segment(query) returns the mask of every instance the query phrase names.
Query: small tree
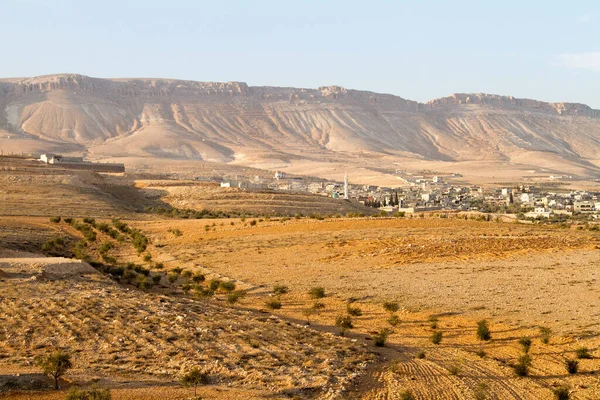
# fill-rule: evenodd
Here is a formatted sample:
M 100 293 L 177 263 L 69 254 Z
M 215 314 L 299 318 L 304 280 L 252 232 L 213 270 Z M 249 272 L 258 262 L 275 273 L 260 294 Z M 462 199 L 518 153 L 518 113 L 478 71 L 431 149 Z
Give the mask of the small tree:
M 576 350 L 576 354 L 577 358 L 582 359 L 590 359 L 593 357 L 592 356 L 589 349 L 586 347 L 581 347 Z
M 441 343 L 443 337 L 443 333 L 440 331 L 434 331 L 431 338 L 433 344 L 438 345 Z
M 302 313 L 306 319 L 308 325 L 310 326 L 311 317 L 315 314 L 316 314 L 317 310 L 316 309 L 311 307 L 312 308 L 309 308 L 303 309 Z
M 190 371 L 181 378 L 181 383 L 186 387 L 194 387 L 194 397 L 198 396 L 197 395 L 197 388 L 199 385 L 203 385 L 208 383 L 208 377 L 206 373 L 201 372 L 198 367 L 193 367 Z
M 579 366 L 579 362 L 576 360 L 572 360 L 569 359 L 565 360 L 565 366 L 569 374 L 576 374 L 578 371 Z
M 322 287 L 314 287 L 310 289 L 308 293 L 313 299 L 317 299 L 324 298 L 326 295 L 325 289 Z
M 517 376 L 527 376 L 529 373 L 529 368 L 531 365 L 531 358 L 529 355 L 525 354 L 520 357 L 519 358 L 517 364 L 513 367 L 515 372 Z
M 266 301 L 265 304 L 269 309 L 274 310 L 280 309 L 282 308 L 282 304 L 279 298 L 273 298 Z
M 289 287 L 281 284 L 277 284 L 273 286 L 273 291 L 272 289 L 273 294 L 278 295 L 287 294 L 289 291 Z
M 39 366 L 43 369 L 44 374 L 48 375 L 54 379 L 54 387 L 57 391 L 59 388 L 59 384 L 58 382 L 59 378 L 63 376 L 72 366 L 71 359 L 69 354 L 60 350 L 56 350 L 51 354 L 38 360 Z
M 556 400 L 569 400 L 570 398 L 570 392 L 569 388 L 565 386 L 562 386 L 557 388 L 553 389 L 553 392 Z
M 383 304 L 383 308 L 388 312 L 392 314 L 398 311 L 399 309 L 399 304 L 396 302 L 384 302 Z
M 541 339 L 542 343 L 547 344 L 549 343 L 551 336 L 552 332 L 550 328 L 546 327 L 540 327 L 540 331 Z
M 522 347 L 525 354 L 528 354 L 531 347 L 532 342 L 530 338 L 528 337 L 523 337 L 519 339 L 519 343 Z
M 338 327 L 340 331 L 340 336 L 344 336 L 346 331 L 353 328 L 352 318 L 350 316 L 346 315 L 339 315 L 336 319 L 335 323 L 336 327 Z
M 486 320 L 481 320 L 477 322 L 477 336 L 480 340 L 485 341 L 489 341 L 491 338 L 491 333 L 488 324 Z
M 374 337 L 375 346 L 380 347 L 384 347 L 385 345 L 390 332 L 387 328 L 382 328 L 384 329 L 380 329 L 378 333 L 374 335 L 373 339 Z

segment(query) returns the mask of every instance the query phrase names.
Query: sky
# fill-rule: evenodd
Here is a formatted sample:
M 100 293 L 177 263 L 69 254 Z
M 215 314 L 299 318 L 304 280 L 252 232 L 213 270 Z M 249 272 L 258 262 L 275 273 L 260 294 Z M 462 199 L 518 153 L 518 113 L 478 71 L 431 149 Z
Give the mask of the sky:
M 241 81 L 253 86 L 287 86 L 311 88 L 328 85 L 393 94 L 412 100 L 425 101 L 454 93 L 481 92 L 556 102 L 580 102 L 600 110 L 600 1 L 523 0 L 479 1 L 450 0 L 446 1 L 260 0 L 164 0 L 0 0 L 2 49 L 0 60 L 0 77 L 19 77 L 61 73 L 75 73 L 104 78 L 131 77 L 171 78 L 202 81 Z

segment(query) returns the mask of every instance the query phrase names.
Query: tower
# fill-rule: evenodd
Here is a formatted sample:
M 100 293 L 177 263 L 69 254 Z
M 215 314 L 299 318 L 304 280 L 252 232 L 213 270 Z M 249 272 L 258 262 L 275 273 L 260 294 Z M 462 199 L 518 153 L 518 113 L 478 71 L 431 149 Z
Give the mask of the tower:
M 347 171 L 345 172 L 344 183 L 344 199 L 348 199 L 349 198 L 348 193 L 348 178 Z

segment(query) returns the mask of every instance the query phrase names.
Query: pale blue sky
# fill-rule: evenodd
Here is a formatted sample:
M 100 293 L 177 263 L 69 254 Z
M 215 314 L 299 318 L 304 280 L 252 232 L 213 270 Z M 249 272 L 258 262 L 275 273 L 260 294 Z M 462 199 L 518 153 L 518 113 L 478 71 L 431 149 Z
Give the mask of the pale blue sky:
M 581 102 L 600 109 L 600 1 L 449 1 L 338 1 L 316 0 L 278 1 L 108 0 L 0 0 L 0 35 L 3 39 L 0 61 L 0 77 L 30 76 L 64 72 L 75 72 L 98 77 L 158 77 L 210 81 L 243 81 L 251 85 L 311 87 L 336 84 L 350 88 L 392 93 L 408 99 L 423 101 L 457 92 L 483 92 L 544 100 Z

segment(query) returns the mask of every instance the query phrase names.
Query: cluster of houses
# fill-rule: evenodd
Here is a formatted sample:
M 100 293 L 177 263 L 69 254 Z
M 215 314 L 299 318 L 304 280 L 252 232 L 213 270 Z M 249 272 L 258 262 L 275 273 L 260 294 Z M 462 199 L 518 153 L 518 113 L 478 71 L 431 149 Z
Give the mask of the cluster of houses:
M 222 180 L 221 187 L 235 187 L 248 189 L 304 192 L 337 198 L 345 198 L 389 212 L 403 212 L 408 213 L 443 210 L 452 211 L 481 211 L 522 214 L 530 218 L 549 218 L 554 215 L 571 215 L 575 213 L 590 214 L 595 218 L 596 213 L 600 214 L 600 194 L 585 191 L 555 192 L 544 191 L 533 186 L 522 185 L 508 188 L 485 188 L 478 186 L 458 186 L 446 182 L 447 177 L 456 178 L 457 174 L 446 176 L 407 173 L 403 171 L 397 171 L 399 176 L 407 183 L 401 188 L 395 188 L 339 182 L 307 177 L 287 176 L 284 172 L 278 171 L 271 178 L 259 177 L 250 178 L 238 175 L 231 179 Z

